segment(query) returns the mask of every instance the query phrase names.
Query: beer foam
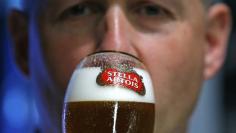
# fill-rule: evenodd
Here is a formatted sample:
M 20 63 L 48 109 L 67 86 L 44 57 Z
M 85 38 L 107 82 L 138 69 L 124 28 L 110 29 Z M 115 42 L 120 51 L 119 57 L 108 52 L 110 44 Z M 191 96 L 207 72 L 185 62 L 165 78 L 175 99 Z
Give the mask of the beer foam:
M 146 94 L 143 96 L 131 90 L 123 88 L 119 86 L 101 86 L 97 84 L 96 79 L 99 74 L 101 71 L 100 67 L 89 67 L 87 68 L 83 68 L 79 69 L 74 72 L 71 80 L 68 87 L 67 92 L 65 99 L 65 102 L 70 102 L 91 101 L 119 101 L 138 102 L 151 103 L 155 103 L 155 101 L 152 83 L 149 74 L 145 71 L 144 70 L 135 68 L 134 70 L 140 75 L 143 77 L 143 82 L 146 90 Z

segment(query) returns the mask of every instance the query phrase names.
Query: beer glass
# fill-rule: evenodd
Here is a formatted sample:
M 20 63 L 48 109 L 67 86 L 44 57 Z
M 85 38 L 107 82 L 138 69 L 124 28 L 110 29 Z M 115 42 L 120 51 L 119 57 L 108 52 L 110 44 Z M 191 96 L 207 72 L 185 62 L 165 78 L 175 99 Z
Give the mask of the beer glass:
M 152 83 L 151 79 L 143 63 L 137 58 L 129 54 L 118 52 L 107 51 L 92 54 L 84 58 L 74 71 L 67 90 L 64 102 L 63 115 L 63 132 L 66 133 L 153 133 L 154 128 L 155 110 L 155 101 Z

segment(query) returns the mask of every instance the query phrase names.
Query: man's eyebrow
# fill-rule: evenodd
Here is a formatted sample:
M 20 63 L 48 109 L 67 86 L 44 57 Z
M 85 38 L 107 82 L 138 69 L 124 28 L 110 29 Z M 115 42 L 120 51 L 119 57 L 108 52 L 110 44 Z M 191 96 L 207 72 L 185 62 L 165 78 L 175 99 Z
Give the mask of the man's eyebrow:
M 51 10 L 53 12 L 57 12 L 58 13 L 59 11 L 63 11 L 61 10 L 66 8 L 64 7 L 68 7 L 78 2 L 79 1 L 84 1 L 82 0 L 47 0 L 47 4 L 46 2 L 47 6 L 47 9 Z
M 185 5 L 184 0 L 153 0 L 156 2 L 160 3 L 160 4 L 173 10 L 173 11 L 183 15 L 185 9 Z
M 184 0 L 146 0 L 152 2 L 159 4 L 161 4 L 159 5 L 165 7 L 171 11 L 176 13 L 177 14 L 182 15 L 186 12 L 184 12 L 185 8 L 185 4 L 187 3 L 183 3 L 186 1 Z M 51 5 L 49 6 L 57 9 L 61 9 L 61 7 L 67 7 L 64 5 L 72 5 L 80 1 L 91 1 L 89 0 L 47 0 L 49 5 Z M 103 1 L 105 2 L 110 0 L 97 0 L 99 1 Z M 137 1 L 139 0 L 129 0 L 134 2 Z M 130 1 L 128 0 L 126 0 L 128 1 Z

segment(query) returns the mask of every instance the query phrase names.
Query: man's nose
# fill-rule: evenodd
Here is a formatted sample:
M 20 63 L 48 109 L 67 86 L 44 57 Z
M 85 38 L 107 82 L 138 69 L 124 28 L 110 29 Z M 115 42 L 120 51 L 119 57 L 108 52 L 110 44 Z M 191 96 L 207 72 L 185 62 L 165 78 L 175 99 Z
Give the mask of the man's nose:
M 98 51 L 119 51 L 124 52 L 137 56 L 137 52 L 135 50 L 134 45 L 132 42 L 132 36 L 133 30 L 131 25 L 129 21 L 124 12 L 118 5 L 116 7 L 116 5 L 107 10 L 106 14 L 102 22 L 99 24 L 96 37 L 97 36 L 99 41 L 98 46 Z

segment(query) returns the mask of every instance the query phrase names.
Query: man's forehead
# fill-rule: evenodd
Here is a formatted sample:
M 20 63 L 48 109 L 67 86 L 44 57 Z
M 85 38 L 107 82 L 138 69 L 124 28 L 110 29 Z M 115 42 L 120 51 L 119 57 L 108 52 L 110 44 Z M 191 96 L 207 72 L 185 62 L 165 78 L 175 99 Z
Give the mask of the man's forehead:
M 90 1 L 99 1 L 108 3 L 109 1 L 113 1 L 113 2 L 117 1 L 118 2 L 123 1 L 121 2 L 132 1 L 141 1 L 139 0 L 23 0 L 27 3 L 35 3 L 42 5 L 46 5 L 45 4 L 47 5 L 51 3 L 52 4 L 57 4 L 55 5 L 68 3 L 75 2 Z M 187 5 L 189 4 L 189 0 L 147 0 L 145 1 L 156 2 L 165 2 L 167 4 L 176 5 L 174 6 L 185 5 L 183 4 Z M 214 0 L 191 0 L 191 4 L 194 1 L 198 1 L 204 3 L 208 3 Z M 26 4 L 28 5 L 30 4 Z M 39 2 L 36 2 L 37 1 Z
M 46 3 L 56 3 L 60 4 L 73 2 L 77 2 L 90 1 L 98 1 L 106 3 L 115 2 L 122 2 L 137 1 L 141 1 L 139 0 L 40 0 L 41 2 Z M 189 2 L 189 0 L 145 0 L 143 1 L 152 2 L 168 2 L 170 4 L 174 3 L 175 4 L 181 4 L 185 2 Z M 190 0 L 193 1 L 195 0 Z M 201 1 L 203 0 L 198 0 Z
M 38 0 L 42 3 L 41 4 L 45 5 L 45 4 L 49 6 L 66 6 L 72 4 L 74 4 L 86 1 L 90 1 L 101 2 L 105 4 L 118 2 L 121 3 L 135 2 L 136 1 L 138 2 L 142 0 Z M 176 8 L 180 10 L 183 10 L 184 7 L 189 5 L 189 0 L 144 0 L 145 3 L 145 1 L 150 2 L 152 2 L 166 6 L 171 6 Z M 203 1 L 201 0 L 191 0 L 191 4 L 194 1 Z

